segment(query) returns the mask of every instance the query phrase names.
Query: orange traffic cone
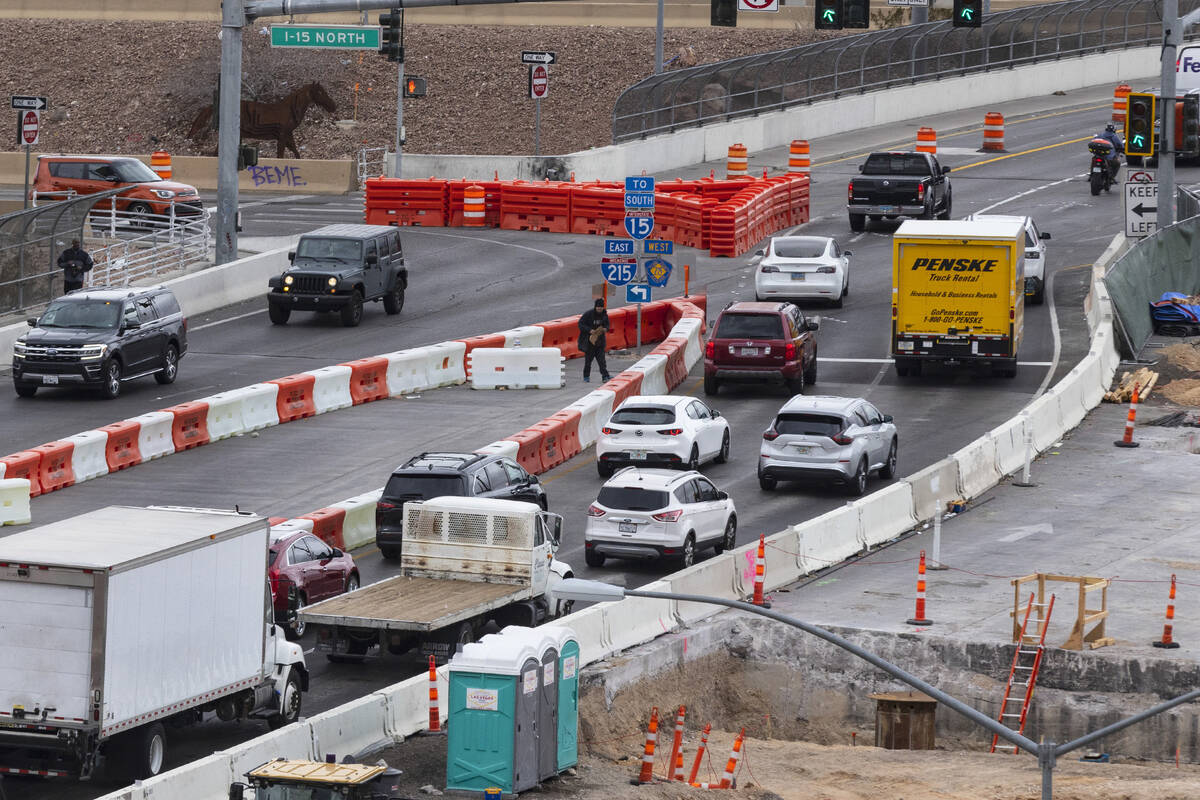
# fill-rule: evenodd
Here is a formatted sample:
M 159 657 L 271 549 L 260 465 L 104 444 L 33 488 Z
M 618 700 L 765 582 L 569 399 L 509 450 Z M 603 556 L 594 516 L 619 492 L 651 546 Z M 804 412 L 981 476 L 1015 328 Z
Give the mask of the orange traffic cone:
M 752 602 L 754 605 L 766 608 L 771 608 L 770 602 L 764 600 L 765 566 L 765 535 L 760 533 L 760 539 L 758 545 L 755 564 L 755 571 L 754 590 Z
M 677 772 L 682 770 L 682 743 L 686 709 L 682 704 L 678 710 L 675 722 L 672 751 L 668 761 L 668 780 L 675 780 Z
M 440 708 L 439 703 L 437 675 L 435 657 L 431 655 L 429 661 L 429 732 L 436 732 L 440 731 Z
M 710 789 L 728 789 L 733 787 L 734 777 L 739 760 L 744 738 L 744 727 L 739 733 L 735 740 L 730 756 L 727 762 L 724 774 L 719 784 L 703 783 L 692 783 L 692 787 Z
M 925 617 L 926 567 L 926 559 L 925 550 L 920 550 L 917 586 L 917 594 L 915 610 L 915 617 L 907 620 L 907 624 L 914 625 L 931 625 L 933 622 Z
M 1139 443 L 1133 441 L 1133 436 L 1136 414 L 1136 410 L 1139 400 L 1139 386 L 1135 384 L 1132 395 L 1124 433 L 1122 440 L 1114 442 L 1114 446 L 1125 448 L 1134 448 L 1139 446 Z
M 1151 643 L 1155 647 L 1169 649 L 1175 649 L 1180 647 L 1179 643 L 1174 641 L 1172 637 L 1174 613 L 1174 603 L 1176 595 L 1176 576 L 1172 573 L 1171 578 L 1169 594 L 1169 600 L 1166 612 L 1166 619 L 1164 626 L 1161 640 Z
M 634 785 L 646 784 L 653 781 L 653 772 L 658 726 L 658 707 L 653 707 L 652 712 L 645 739 L 643 759 L 639 777 L 630 783 Z
M 708 737 L 711 730 L 711 724 L 706 724 L 703 730 L 699 747 L 690 773 L 686 782 L 689 784 L 694 785 L 706 750 Z

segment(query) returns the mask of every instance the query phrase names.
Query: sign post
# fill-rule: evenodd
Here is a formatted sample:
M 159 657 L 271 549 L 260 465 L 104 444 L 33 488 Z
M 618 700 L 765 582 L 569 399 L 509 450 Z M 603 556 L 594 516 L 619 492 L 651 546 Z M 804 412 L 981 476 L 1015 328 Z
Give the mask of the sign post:
M 12 95 L 10 99 L 11 108 L 17 110 L 17 146 L 23 146 L 25 151 L 25 164 L 23 208 L 29 208 L 29 183 L 31 152 L 31 147 L 38 144 L 40 137 L 40 119 L 42 111 L 48 108 L 48 98 L 41 96 L 28 96 Z
M 538 52 L 522 51 L 522 63 L 529 64 L 529 93 L 531 98 L 535 100 L 535 156 L 540 156 L 540 114 L 541 100 L 548 95 L 548 64 L 555 63 L 555 54 L 551 52 Z
M 1159 182 L 1126 181 L 1124 184 L 1126 235 L 1131 238 L 1138 238 L 1150 236 L 1158 230 Z
M 625 227 L 628 234 L 634 239 L 645 241 L 653 230 L 655 198 L 655 179 L 650 176 L 627 176 L 625 180 L 624 204 L 626 212 Z M 627 288 L 627 302 L 636 303 L 637 319 L 636 347 L 640 351 L 642 343 L 642 303 L 649 302 L 650 291 L 648 286 L 636 287 L 644 290 L 644 300 L 634 299 L 643 296 L 642 292 L 635 292 L 633 287 Z

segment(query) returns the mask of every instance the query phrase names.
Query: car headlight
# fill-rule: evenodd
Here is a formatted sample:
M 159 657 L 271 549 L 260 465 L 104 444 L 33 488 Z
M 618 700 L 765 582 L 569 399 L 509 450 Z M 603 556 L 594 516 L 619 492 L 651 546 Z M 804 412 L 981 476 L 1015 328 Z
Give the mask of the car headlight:
M 25 342 L 21 340 L 14 341 L 13 350 L 13 357 L 19 359 L 23 359 L 26 351 L 26 347 Z
M 102 358 L 106 353 L 108 348 L 108 344 L 93 344 L 89 345 L 85 345 L 81 347 L 81 360 L 93 360 Z
M 336 287 L 338 280 L 336 277 L 330 277 L 327 281 L 328 287 Z
M 284 285 L 291 286 L 294 282 L 294 277 L 290 275 L 285 275 L 283 279 Z
M 158 198 L 163 199 L 170 199 L 176 196 L 175 192 L 170 190 L 166 190 L 154 189 L 154 193 Z

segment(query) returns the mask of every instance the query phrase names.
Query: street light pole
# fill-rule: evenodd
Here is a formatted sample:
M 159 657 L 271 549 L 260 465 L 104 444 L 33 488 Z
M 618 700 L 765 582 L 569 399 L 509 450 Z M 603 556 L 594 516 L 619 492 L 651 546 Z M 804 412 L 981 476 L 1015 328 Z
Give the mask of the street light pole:
M 243 27 L 246 21 L 243 9 L 243 0 L 226 0 L 222 5 L 220 88 L 217 107 L 212 110 L 218 119 L 218 159 L 215 264 L 220 265 L 236 260 L 238 251 L 237 216 L 239 202 L 237 156 L 240 139 L 240 116 Z

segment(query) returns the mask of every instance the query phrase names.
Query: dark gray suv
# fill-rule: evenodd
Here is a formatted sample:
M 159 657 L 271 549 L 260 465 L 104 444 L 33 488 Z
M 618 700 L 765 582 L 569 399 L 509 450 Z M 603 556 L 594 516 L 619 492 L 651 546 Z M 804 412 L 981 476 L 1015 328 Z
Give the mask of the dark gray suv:
M 340 224 L 327 226 L 302 236 L 295 250 L 287 254 L 292 266 L 283 273 L 269 279 L 268 309 L 271 322 L 277 325 L 286 325 L 293 310 L 339 313 L 343 326 L 354 327 L 361 323 L 364 301 L 382 301 L 386 314 L 395 315 L 402 310 L 408 279 L 399 232 L 395 227 L 354 224 Z
M 473 453 L 426 452 L 412 458 L 392 473 L 377 505 L 376 515 L 377 545 L 385 559 L 398 559 L 401 554 L 403 535 L 403 505 L 410 501 L 420 501 L 443 496 L 470 496 L 523 501 L 537 504 L 543 510 L 547 510 L 548 502 L 545 491 L 536 476 L 530 474 L 510 457 Z
M 83 386 L 98 388 L 106 398 L 118 397 L 122 382 L 151 375 L 161 384 L 172 384 L 177 377 L 179 361 L 187 352 L 187 321 L 174 294 L 163 287 L 149 289 L 99 288 L 77 290 L 52 301 L 41 317 L 27 320 L 32 329 L 14 343 L 12 368 L 15 392 L 22 397 L 32 397 L 40 387 Z

